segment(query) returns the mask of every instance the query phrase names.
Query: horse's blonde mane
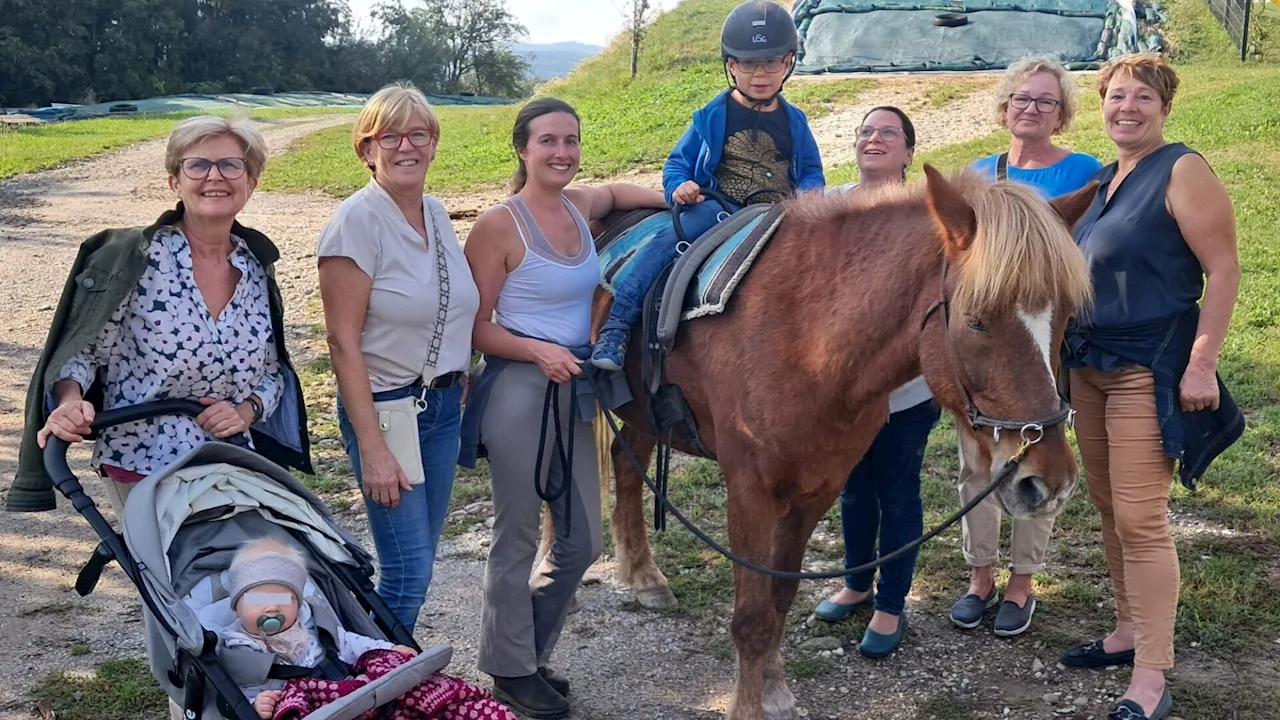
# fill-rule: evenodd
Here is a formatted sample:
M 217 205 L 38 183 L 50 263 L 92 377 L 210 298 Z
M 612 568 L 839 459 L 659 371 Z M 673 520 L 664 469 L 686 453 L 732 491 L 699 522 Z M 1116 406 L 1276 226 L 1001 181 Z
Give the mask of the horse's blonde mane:
M 964 255 L 952 299 L 961 312 L 980 313 L 994 309 L 1019 307 L 1031 313 L 1063 302 L 1075 308 L 1086 303 L 1093 297 L 1090 274 L 1084 258 L 1059 215 L 1029 187 L 1010 182 L 988 184 L 980 179 L 977 183 L 963 182 L 958 184 L 961 193 L 973 208 L 977 219 L 977 232 L 970 248 Z
M 1031 189 L 1011 182 L 992 183 L 967 168 L 954 174 L 949 181 L 973 209 L 977 223 L 976 237 L 959 262 L 952 300 L 960 311 L 978 314 L 989 310 L 1021 307 L 1032 313 L 1052 304 L 1067 303 L 1077 307 L 1086 303 L 1093 297 L 1088 266 L 1059 215 Z M 845 192 L 809 193 L 789 202 L 789 215 L 798 222 L 816 224 L 830 222 L 887 205 L 918 203 L 922 217 L 929 215 L 926 183 L 916 182 L 906 185 L 892 185 L 852 194 Z

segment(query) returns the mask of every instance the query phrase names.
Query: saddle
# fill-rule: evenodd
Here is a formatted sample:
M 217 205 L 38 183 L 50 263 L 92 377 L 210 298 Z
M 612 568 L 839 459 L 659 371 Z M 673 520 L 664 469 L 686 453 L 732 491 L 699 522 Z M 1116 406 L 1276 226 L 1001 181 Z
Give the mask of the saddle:
M 641 378 L 650 420 L 657 436 L 658 465 L 655 475 L 659 496 L 667 495 L 673 434 L 677 435 L 699 455 L 714 460 L 715 456 L 701 441 L 696 422 L 678 385 L 663 382 L 665 359 L 674 349 L 680 322 L 723 313 L 735 290 L 780 224 L 784 211 L 781 205 L 751 204 L 734 213 L 701 236 L 681 243 L 688 246 L 663 271 L 645 297 L 641 320 L 643 346 Z M 675 219 L 673 213 L 643 209 L 626 215 L 597 240 L 597 251 L 602 267 L 602 286 L 611 291 L 625 277 L 631 260 L 662 231 L 671 228 Z M 655 496 L 654 527 L 660 531 L 666 528 L 665 505 Z
M 725 310 L 735 290 L 775 231 L 783 216 L 782 206 L 760 203 L 743 208 L 689 243 L 687 248 L 661 275 L 649 291 L 646 307 L 654 304 L 658 313 L 655 322 L 645 323 L 652 332 L 646 331 L 646 341 L 656 341 L 668 355 L 674 348 L 679 326 L 682 321 L 719 314 Z M 672 227 L 673 219 L 671 212 L 648 209 L 627 214 L 597 240 L 597 251 L 602 267 L 602 287 L 611 291 L 628 274 L 631 260 L 659 233 Z

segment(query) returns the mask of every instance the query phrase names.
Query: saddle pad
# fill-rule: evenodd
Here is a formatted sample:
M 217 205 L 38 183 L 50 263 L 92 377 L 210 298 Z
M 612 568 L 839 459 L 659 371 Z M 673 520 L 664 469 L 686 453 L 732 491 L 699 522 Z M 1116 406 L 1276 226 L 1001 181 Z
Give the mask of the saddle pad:
M 725 240 L 700 266 L 694 281 L 690 283 L 684 299 L 682 319 L 689 320 L 723 312 L 735 289 L 750 269 L 754 261 L 774 234 L 784 215 L 782 205 L 775 205 L 754 217 Z
M 595 243 L 602 273 L 601 286 L 613 294 L 617 285 L 630 271 L 630 260 L 662 231 L 672 227 L 671 213 L 663 210 L 639 210 L 628 214 L 607 230 Z

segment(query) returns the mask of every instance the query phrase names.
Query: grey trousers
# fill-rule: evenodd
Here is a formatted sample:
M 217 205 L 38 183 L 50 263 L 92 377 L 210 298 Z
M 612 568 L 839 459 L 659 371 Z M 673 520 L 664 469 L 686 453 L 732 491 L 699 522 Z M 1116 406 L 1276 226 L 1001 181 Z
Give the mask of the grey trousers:
M 572 429 L 574 440 L 569 535 L 565 534 L 565 507 L 563 497 L 550 504 L 556 533 L 552 547 L 535 572 L 533 567 L 540 540 L 541 501 L 533 484 L 547 379 L 534 363 L 512 363 L 497 377 L 481 422 L 481 432 L 488 450 L 495 519 L 485 578 L 478 668 L 494 677 L 523 677 L 547 665 L 582 577 L 602 552 L 601 502 L 592 418 L 579 419 Z M 558 488 L 565 475 L 555 452 L 553 423 L 549 422 L 541 478 L 550 473 L 550 487 Z M 563 439 L 567 450 L 571 396 L 568 385 L 558 387 Z

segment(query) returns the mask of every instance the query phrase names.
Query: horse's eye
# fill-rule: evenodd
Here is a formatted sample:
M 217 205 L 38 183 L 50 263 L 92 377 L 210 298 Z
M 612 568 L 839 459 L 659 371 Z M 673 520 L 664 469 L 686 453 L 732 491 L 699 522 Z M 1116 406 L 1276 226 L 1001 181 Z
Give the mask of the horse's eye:
M 985 333 L 986 329 L 978 317 L 974 316 L 969 316 L 967 321 L 968 327 L 975 331 Z

